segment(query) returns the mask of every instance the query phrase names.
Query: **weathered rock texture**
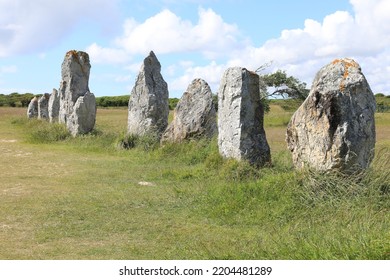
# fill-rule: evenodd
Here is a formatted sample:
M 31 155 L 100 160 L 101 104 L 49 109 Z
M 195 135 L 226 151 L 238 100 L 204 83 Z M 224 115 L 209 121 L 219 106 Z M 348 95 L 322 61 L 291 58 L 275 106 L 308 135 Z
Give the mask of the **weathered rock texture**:
M 161 66 L 157 58 L 153 52 L 150 52 L 149 56 L 146 57 L 141 68 L 130 96 L 128 110 L 128 133 L 138 135 L 157 135 L 159 138 L 165 130 L 168 124 L 169 104 L 168 99 L 169 95 L 168 91 L 168 87 L 161 74 Z
M 29 119 L 33 118 L 37 118 L 38 116 L 38 99 L 37 97 L 33 97 L 28 106 L 27 112 L 27 116 Z
M 220 154 L 225 157 L 234 158 L 240 160 L 244 159 L 257 166 L 261 166 L 271 161 L 269 144 L 268 146 L 263 125 L 264 110 L 260 100 L 259 85 L 259 76 L 255 73 L 239 67 L 234 67 L 226 70 L 222 78 L 218 95 L 218 142 Z
M 46 93 L 38 99 L 38 119 L 43 119 L 48 120 L 49 118 L 48 107 L 48 103 L 50 96 L 50 94 L 48 93 Z
M 89 76 L 91 67 L 88 54 L 80 51 L 69 51 L 65 56 L 61 69 L 62 79 L 59 90 L 60 100 L 59 120 L 61 123 L 65 123 L 68 129 L 73 136 L 90 132 L 94 128 L 96 116 L 96 103 L 95 96 L 89 90 Z
M 53 91 L 49 98 L 48 107 L 49 119 L 51 123 L 56 122 L 58 122 L 60 106 L 60 98 L 57 89 L 53 89 Z
M 374 155 L 375 137 L 375 131 L 374 114 L 376 105 L 374 96 L 358 64 L 350 59 L 337 59 L 322 68 L 315 77 L 309 96 L 294 114 L 288 125 L 286 138 L 288 147 L 292 153 L 294 165 L 298 168 L 307 167 L 322 171 L 335 170 L 350 172 L 361 169 L 367 168 Z
M 164 133 L 161 140 L 163 142 L 182 142 L 182 140 L 206 137 L 211 138 L 217 131 L 216 110 L 212 98 L 212 93 L 208 83 L 201 79 L 194 79 L 178 103 L 174 111 L 174 116 L 172 121 Z

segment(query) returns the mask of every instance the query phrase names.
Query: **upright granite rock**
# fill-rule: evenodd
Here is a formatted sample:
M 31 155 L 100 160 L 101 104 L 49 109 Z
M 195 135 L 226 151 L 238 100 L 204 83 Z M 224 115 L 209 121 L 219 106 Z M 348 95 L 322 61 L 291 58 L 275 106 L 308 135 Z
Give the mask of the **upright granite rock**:
M 73 136 L 90 132 L 94 128 L 96 116 L 96 101 L 94 95 L 89 90 L 89 76 L 91 67 L 88 54 L 84 52 L 71 50 L 66 54 L 63 62 L 61 71 L 62 75 L 62 79 L 59 90 L 60 100 L 59 120 L 61 123 L 65 123 L 68 129 Z
M 49 118 L 48 107 L 48 103 L 50 96 L 50 94 L 48 93 L 46 93 L 38 99 L 38 119 L 43 119 L 48 120 Z
M 53 89 L 52 94 L 51 94 L 49 99 L 48 106 L 49 119 L 51 123 L 56 122 L 58 122 L 60 106 L 60 97 L 58 92 L 57 89 Z
M 244 159 L 255 165 L 260 166 L 270 163 L 271 159 L 269 146 L 267 142 L 265 132 L 263 126 L 264 110 L 260 100 L 259 83 L 259 76 L 255 73 L 239 67 L 234 67 L 226 70 L 222 78 L 218 95 L 218 143 L 220 154 L 225 157 L 230 158 L 234 158 L 240 160 Z
M 29 119 L 33 118 L 37 118 L 38 116 L 38 99 L 37 97 L 33 97 L 28 106 L 27 112 L 27 116 Z
M 207 82 L 201 79 L 195 79 L 188 87 L 186 92 L 185 92 L 175 108 L 173 120 L 164 133 L 161 140 L 163 142 L 182 142 L 182 140 L 206 137 L 210 138 L 217 132 L 216 111 L 213 103 L 211 90 Z
M 128 112 L 128 133 L 138 135 L 155 135 L 159 138 L 165 130 L 168 124 L 169 105 L 168 98 L 168 87 L 161 74 L 161 65 L 152 50 L 149 55 L 144 60 L 129 99 Z
M 294 165 L 298 168 L 307 167 L 322 171 L 335 170 L 348 173 L 367 168 L 374 156 L 375 136 L 375 129 L 374 114 L 376 107 L 375 99 L 369 85 L 364 76 L 358 63 L 350 59 L 337 59 L 322 68 L 315 77 L 309 96 L 294 114 L 287 127 L 287 141 L 288 147 L 292 154 Z

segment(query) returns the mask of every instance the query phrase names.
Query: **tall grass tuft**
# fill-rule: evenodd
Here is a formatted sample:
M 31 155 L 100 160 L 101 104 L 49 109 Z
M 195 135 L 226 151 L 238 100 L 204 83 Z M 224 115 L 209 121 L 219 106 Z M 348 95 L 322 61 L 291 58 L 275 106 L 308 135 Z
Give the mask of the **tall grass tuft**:
M 386 207 L 390 211 L 390 193 L 389 189 L 390 175 L 390 154 L 389 149 L 382 149 L 377 155 L 372 164 L 367 170 L 348 175 L 338 172 L 331 172 L 323 173 L 305 170 L 301 175 L 301 183 L 297 194 L 302 204 L 313 207 L 313 206 L 324 203 L 336 205 L 340 203 L 351 202 L 358 203 L 359 201 L 370 202 L 370 206 Z
M 18 118 L 11 121 L 12 124 L 20 126 L 24 128 L 26 132 L 25 136 L 27 141 L 31 143 L 37 144 L 42 143 L 50 143 L 65 140 L 71 136 L 64 124 L 56 123 L 50 123 L 44 120 L 40 120 L 36 119 L 29 120 L 24 118 Z
M 137 148 L 147 152 L 152 151 L 159 147 L 159 138 L 157 134 L 152 134 L 139 135 L 133 134 L 121 133 L 117 138 L 116 143 L 116 147 L 119 149 L 130 149 Z

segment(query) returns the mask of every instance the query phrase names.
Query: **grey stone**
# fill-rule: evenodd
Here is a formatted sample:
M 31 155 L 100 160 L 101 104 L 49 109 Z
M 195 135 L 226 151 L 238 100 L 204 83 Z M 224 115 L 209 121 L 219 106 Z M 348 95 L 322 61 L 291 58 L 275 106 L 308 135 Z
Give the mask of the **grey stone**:
M 60 106 L 60 99 L 59 94 L 57 89 L 53 89 L 52 94 L 51 94 L 49 99 L 48 106 L 49 119 L 51 123 L 58 122 Z
M 68 128 L 70 132 L 73 136 L 80 134 L 85 134 L 92 131 L 93 127 L 94 128 L 96 116 L 96 100 L 94 95 L 88 91 L 84 95 L 79 97 L 76 102 L 74 106 L 74 110 L 72 114 L 68 118 L 67 123 L 68 121 Z
M 38 99 L 38 119 L 43 119 L 48 120 L 49 118 L 48 107 L 48 103 L 50 96 L 50 94 L 48 93 L 46 93 Z
M 89 76 L 91 67 L 88 54 L 84 52 L 72 50 L 66 53 L 61 69 L 62 79 L 59 91 L 60 98 L 59 121 L 61 123 L 65 123 L 68 129 L 73 136 L 86 133 L 91 132 L 95 124 L 96 112 L 96 101 L 94 95 L 89 90 Z
M 216 113 L 212 98 L 212 93 L 208 83 L 201 79 L 195 79 L 188 87 L 186 92 L 185 92 L 175 108 L 173 120 L 164 133 L 161 140 L 163 142 L 182 142 L 183 140 L 206 137 L 210 138 L 217 132 Z
M 376 105 L 374 96 L 366 79 L 361 71 L 359 64 L 350 59 L 337 59 L 320 69 L 317 74 L 308 97 L 293 115 L 288 125 L 286 138 L 288 147 L 292 153 L 293 163 L 298 169 L 306 167 L 321 171 L 336 170 L 347 173 L 367 168 L 374 157 L 375 137 L 375 125 L 374 114 Z
M 33 118 L 37 118 L 38 116 L 38 99 L 37 97 L 33 97 L 28 106 L 27 112 L 27 116 L 29 119 Z
M 220 154 L 225 157 L 240 160 L 247 160 L 252 164 L 259 166 L 263 166 L 271 161 L 270 150 L 263 126 L 264 110 L 260 99 L 259 84 L 259 76 L 255 73 L 240 67 L 234 67 L 226 70 L 223 75 L 220 85 L 218 96 L 218 143 Z
M 161 65 L 152 50 L 149 55 L 144 60 L 129 99 L 128 112 L 128 134 L 143 135 L 152 134 L 160 137 L 165 130 L 168 124 L 169 104 L 168 99 L 169 95 L 168 91 L 168 87 L 161 74 Z

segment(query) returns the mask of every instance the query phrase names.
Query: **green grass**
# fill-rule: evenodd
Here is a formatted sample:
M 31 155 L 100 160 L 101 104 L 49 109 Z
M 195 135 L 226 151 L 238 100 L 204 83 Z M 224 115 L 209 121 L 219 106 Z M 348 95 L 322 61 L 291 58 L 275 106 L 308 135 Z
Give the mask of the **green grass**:
M 215 139 L 198 141 L 147 148 L 145 139 L 130 149 L 118 149 L 118 140 L 122 140 L 126 125 L 127 111 L 120 109 L 98 109 L 96 130 L 89 135 L 73 138 L 63 133 L 61 126 L 25 120 L 25 109 L 0 109 L 0 259 L 390 259 L 390 203 L 389 184 L 390 145 L 389 141 L 390 113 L 377 114 L 377 155 L 368 172 L 349 177 L 338 174 L 321 174 L 307 171 L 297 172 L 292 166 L 290 153 L 286 150 L 284 141 L 285 125 L 292 113 L 283 109 L 280 105 L 271 104 L 271 111 L 265 118 L 266 131 L 272 152 L 273 166 L 256 170 L 245 162 L 221 159 Z

